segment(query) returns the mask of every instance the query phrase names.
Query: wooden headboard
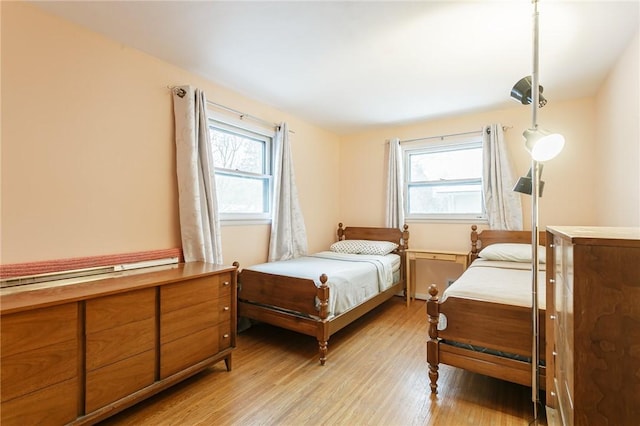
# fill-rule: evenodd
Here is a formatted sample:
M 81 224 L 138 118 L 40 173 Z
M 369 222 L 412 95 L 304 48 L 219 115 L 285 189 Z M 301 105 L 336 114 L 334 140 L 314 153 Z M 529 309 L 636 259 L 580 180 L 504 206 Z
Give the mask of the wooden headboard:
M 408 249 L 408 244 L 409 236 L 408 225 L 404 224 L 402 232 L 399 228 L 360 227 L 344 227 L 343 223 L 338 223 L 337 236 L 339 241 L 347 239 L 360 240 L 389 241 L 398 244 L 401 251 Z
M 472 225 L 471 237 L 471 243 L 470 262 L 476 259 L 481 249 L 495 243 L 521 243 L 530 244 L 532 239 L 532 231 L 516 231 L 494 230 L 484 230 L 479 233 L 478 234 L 476 225 Z M 539 231 L 538 236 L 538 244 L 544 246 L 546 243 L 546 232 Z

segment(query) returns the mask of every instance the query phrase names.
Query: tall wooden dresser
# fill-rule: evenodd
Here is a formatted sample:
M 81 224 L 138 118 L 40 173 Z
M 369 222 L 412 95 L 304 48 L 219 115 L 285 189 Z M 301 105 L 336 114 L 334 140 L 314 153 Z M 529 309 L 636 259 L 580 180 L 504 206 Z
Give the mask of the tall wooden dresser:
M 580 227 L 549 226 L 547 230 L 546 348 L 547 372 L 547 404 L 562 421 L 564 425 L 591 425 L 628 426 L 640 424 L 640 228 Z
M 236 267 L 192 262 L 168 267 L 149 268 L 106 275 L 97 279 L 66 283 L 61 281 L 5 289 L 0 290 L 0 319 L 2 327 L 0 342 L 1 379 L 0 422 L 3 426 L 37 424 L 42 425 L 93 424 L 201 371 L 213 364 L 225 360 L 227 371 L 231 369 L 232 352 L 235 347 L 237 306 Z

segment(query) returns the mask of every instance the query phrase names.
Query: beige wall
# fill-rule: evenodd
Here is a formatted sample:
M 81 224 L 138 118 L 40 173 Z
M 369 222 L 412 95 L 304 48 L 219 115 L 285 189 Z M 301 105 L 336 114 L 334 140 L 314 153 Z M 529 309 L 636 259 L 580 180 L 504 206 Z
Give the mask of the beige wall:
M 598 201 L 596 205 L 597 217 L 596 225 L 605 226 L 640 226 L 640 65 L 640 32 L 634 38 L 609 75 L 597 95 L 596 108 L 597 125 L 596 129 L 597 141 L 595 147 L 598 159 L 596 166 L 598 177 L 595 188 Z
M 516 176 L 524 175 L 529 170 L 530 158 L 524 146 L 522 131 L 531 125 L 531 109 L 514 103 L 513 108 L 473 114 L 404 126 L 388 127 L 345 138 L 341 146 L 341 192 L 340 197 L 341 217 L 350 222 L 359 221 L 378 226 L 384 225 L 385 216 L 385 186 L 387 146 L 385 140 L 395 137 L 406 139 L 457 133 L 480 129 L 484 124 L 497 123 L 510 127 L 504 134 Z M 549 93 L 549 103 L 537 113 L 539 126 L 563 133 L 567 141 L 565 148 L 559 156 L 545 165 L 543 175 L 545 183 L 544 195 L 540 201 L 540 226 L 552 225 L 587 225 L 595 223 L 593 184 L 596 178 L 591 171 L 595 162 L 594 146 L 595 142 L 594 129 L 595 113 L 593 100 L 589 98 L 566 102 L 555 102 Z M 470 223 L 458 223 L 454 224 L 410 222 L 410 247 L 449 250 L 468 250 Z M 530 197 L 523 194 L 524 228 L 531 229 Z M 367 157 L 361 156 L 366 151 Z
M 287 121 L 295 133 L 292 144 L 301 202 L 307 228 L 310 249 L 316 251 L 332 242 L 338 218 L 338 175 L 331 172 L 339 165 L 339 138 L 335 135 L 223 88 L 198 76 L 45 13 L 30 5 L 19 2 L 2 2 L 2 259 L 2 264 L 180 247 L 173 133 L 173 112 L 168 85 L 189 84 L 202 88 L 211 100 L 273 122 Z M 266 260 L 269 230 L 267 225 L 242 227 L 223 227 L 223 253 L 225 262 L 239 261 L 244 265 Z

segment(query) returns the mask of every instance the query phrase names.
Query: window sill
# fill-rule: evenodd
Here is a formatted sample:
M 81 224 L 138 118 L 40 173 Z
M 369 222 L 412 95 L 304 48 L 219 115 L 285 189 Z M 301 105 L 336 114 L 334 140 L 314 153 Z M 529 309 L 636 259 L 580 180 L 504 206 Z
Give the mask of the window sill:
M 223 227 L 230 226 L 241 226 L 264 225 L 271 225 L 271 219 L 228 219 L 226 220 L 221 220 L 219 224 Z

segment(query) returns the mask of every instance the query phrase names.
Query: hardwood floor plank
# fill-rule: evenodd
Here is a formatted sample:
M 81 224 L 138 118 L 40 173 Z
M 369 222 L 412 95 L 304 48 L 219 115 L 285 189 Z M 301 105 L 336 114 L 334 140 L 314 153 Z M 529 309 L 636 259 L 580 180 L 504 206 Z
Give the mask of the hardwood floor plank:
M 407 308 L 403 298 L 394 298 L 331 337 L 326 366 L 319 366 L 317 358 L 317 341 L 313 338 L 262 324 L 254 326 L 238 335 L 238 347 L 234 354 L 234 369 L 228 373 L 221 363 L 105 421 L 103 425 L 381 425 L 495 426 L 527 426 L 532 419 L 533 411 L 529 388 L 446 366 L 440 365 L 439 395 L 431 395 L 426 360 L 427 321 L 424 301 L 417 301 Z M 543 417 L 538 424 L 547 425 Z

